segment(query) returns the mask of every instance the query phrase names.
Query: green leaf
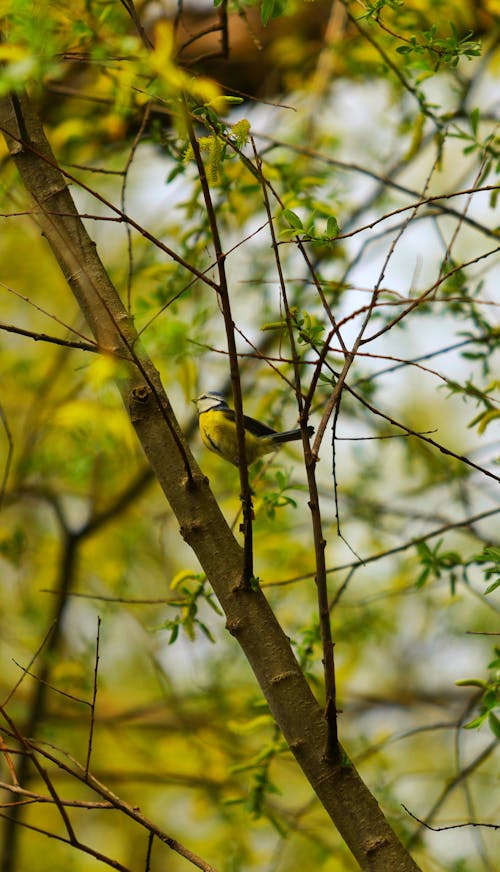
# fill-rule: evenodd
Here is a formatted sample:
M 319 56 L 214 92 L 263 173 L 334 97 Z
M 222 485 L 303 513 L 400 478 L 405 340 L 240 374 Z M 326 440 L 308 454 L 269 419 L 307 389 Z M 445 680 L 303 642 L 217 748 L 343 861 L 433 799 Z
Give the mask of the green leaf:
M 495 590 L 500 586 L 500 577 L 498 580 L 489 585 L 485 591 L 485 595 L 492 593 Z
M 303 230 L 303 224 L 301 219 L 296 213 L 289 209 L 285 209 L 283 212 L 283 216 L 294 229 L 299 230 Z
M 475 136 L 477 137 L 478 127 L 479 122 L 480 118 L 480 110 L 477 106 L 470 114 L 470 120 L 471 128 Z
M 184 593 L 189 593 L 188 589 L 183 587 L 184 582 L 191 580 L 195 580 L 199 581 L 204 576 L 191 570 L 182 570 L 173 577 L 170 583 L 170 590 L 177 590 L 180 586 Z
M 430 574 L 430 569 L 426 568 L 419 575 L 415 584 L 416 588 L 420 589 L 424 586 Z
M 263 0 L 261 8 L 261 17 L 262 23 L 266 26 L 269 22 L 273 16 L 274 11 L 275 7 L 275 0 Z
M 455 681 L 455 685 L 460 687 L 464 686 L 465 687 L 469 686 L 482 688 L 483 690 L 487 686 L 485 682 L 479 679 L 463 679 Z
M 171 632 L 170 637 L 168 643 L 170 645 L 174 644 L 174 643 L 178 637 L 179 631 L 179 625 L 177 622 L 173 622 L 171 628 Z
M 496 738 L 500 740 L 500 720 L 494 713 L 490 711 L 488 715 L 488 722 L 491 730 Z
M 202 622 L 198 620 L 195 621 L 197 625 L 203 633 L 209 640 L 211 642 L 215 645 L 215 639 L 213 635 L 207 625 Z
M 205 599 L 209 607 L 219 616 L 223 616 L 224 612 L 219 606 L 212 595 L 207 595 Z
M 287 0 L 263 0 L 261 8 L 261 17 L 262 23 L 266 26 L 269 22 L 271 20 L 280 16 L 286 8 L 287 4 Z
M 330 216 L 327 220 L 326 231 L 326 236 L 333 238 L 339 235 L 340 231 L 340 228 L 338 224 L 337 220 L 334 216 Z
M 482 725 L 488 714 L 485 712 L 471 721 L 463 725 L 465 729 L 476 729 Z

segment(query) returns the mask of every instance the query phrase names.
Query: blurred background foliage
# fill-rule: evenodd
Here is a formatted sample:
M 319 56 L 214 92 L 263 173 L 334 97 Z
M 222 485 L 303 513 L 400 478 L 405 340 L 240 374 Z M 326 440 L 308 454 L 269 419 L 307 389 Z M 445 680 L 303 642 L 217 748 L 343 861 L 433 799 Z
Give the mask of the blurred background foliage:
M 246 412 L 280 429 L 295 426 L 293 372 L 255 153 L 273 193 L 272 208 L 306 390 L 334 316 L 348 345 L 356 337 L 376 285 L 379 291 L 360 351 L 351 368 L 338 420 L 321 446 L 320 475 L 340 698 L 342 739 L 393 825 L 412 845 L 417 862 L 428 872 L 493 872 L 496 854 L 494 828 L 424 829 L 403 807 L 435 828 L 470 822 L 500 823 L 493 753 L 499 736 L 498 695 L 498 463 L 498 142 L 499 3 L 495 0 L 235 3 L 212 8 L 156 3 L 5 1 L 0 80 L 2 94 L 27 87 L 40 106 L 47 132 L 93 238 L 161 374 L 171 401 L 229 521 L 239 526 L 239 474 L 200 446 L 190 400 L 204 390 L 229 387 L 225 339 L 218 301 L 182 264 L 213 271 L 213 243 L 182 119 L 181 92 L 196 116 L 227 261 Z M 86 763 L 99 617 L 98 687 L 91 768 L 94 776 L 220 870 L 351 870 L 354 863 L 285 748 L 251 675 L 148 468 L 113 385 L 116 365 L 85 350 L 46 340 L 90 342 L 90 334 L 30 213 L 32 209 L 2 145 L 1 323 L 2 514 L 0 520 L 0 696 L 20 728 Z M 320 700 L 322 671 L 305 480 L 298 448 L 253 466 L 256 572 Z M 144 831 L 116 810 L 74 811 L 81 839 L 132 869 L 187 869 L 190 864 L 157 841 L 148 863 Z M 98 860 L 4 820 L 3 872 L 102 869 Z M 343 360 L 335 336 L 314 395 L 312 423 L 317 423 Z M 3 814 L 42 829 L 61 831 L 56 809 L 36 803 L 2 808 Z M 90 791 L 54 773 L 60 792 L 71 799 L 91 799 Z M 31 790 L 42 790 L 34 773 L 24 773 Z M 307 261 L 296 246 L 297 234 L 306 241 Z M 407 429 L 445 446 L 445 454 Z M 177 252 L 174 262 L 157 241 Z

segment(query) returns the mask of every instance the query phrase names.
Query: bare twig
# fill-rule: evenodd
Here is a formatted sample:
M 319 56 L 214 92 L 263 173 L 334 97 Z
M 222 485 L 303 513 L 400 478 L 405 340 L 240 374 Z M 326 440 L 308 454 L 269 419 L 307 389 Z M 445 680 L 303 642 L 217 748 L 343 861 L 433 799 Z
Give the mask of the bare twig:
M 5 495 L 9 475 L 11 467 L 14 447 L 14 443 L 12 434 L 5 411 L 2 404 L 0 404 L 0 420 L 3 426 L 8 446 L 0 486 L 0 511 L 2 507 Z
M 496 830 L 500 829 L 500 824 L 496 824 L 485 822 L 470 821 L 463 823 L 438 826 L 433 826 L 417 816 L 402 802 L 401 806 L 407 813 L 411 817 L 423 827 L 434 832 L 441 832 L 454 829 L 483 827 L 481 828 L 490 828 Z
M 98 345 L 85 342 L 81 342 L 63 339 L 59 337 L 55 337 L 47 334 L 25 329 L 12 325 L 0 321 L 0 330 L 1 330 L 30 338 L 35 341 L 40 341 L 65 347 L 86 351 L 93 353 L 98 353 L 105 350 L 100 349 Z
M 324 755 L 329 761 L 338 762 L 341 755 L 338 737 L 334 649 L 328 605 L 328 598 L 325 557 L 326 540 L 323 534 L 315 469 L 317 459 L 312 451 L 306 425 L 307 410 L 302 397 L 299 357 L 296 348 L 292 319 L 273 221 L 268 192 L 262 169 L 262 163 L 254 145 L 254 154 L 270 231 L 283 304 L 294 370 L 294 386 L 302 432 L 304 456 L 309 492 L 309 506 L 311 513 L 315 552 L 315 578 L 317 593 L 319 620 L 322 643 L 326 703 L 325 708 L 325 716 L 327 724 L 327 742 Z M 336 331 L 335 323 L 332 328 L 332 332 Z
M 443 525 L 421 536 L 413 538 L 400 545 L 369 555 L 361 560 L 333 566 L 327 569 L 327 573 L 334 573 L 346 570 L 355 569 L 405 551 L 413 548 L 417 544 L 439 536 L 451 530 L 470 526 L 482 520 L 500 514 L 500 508 L 496 507 L 456 522 L 451 522 Z M 277 582 L 269 582 L 267 586 L 281 586 L 299 582 L 312 578 L 312 573 L 307 573 Z
M 92 700 L 90 704 L 91 714 L 87 753 L 85 768 L 85 776 L 88 777 L 92 747 L 95 723 L 95 710 L 97 695 L 97 687 L 99 656 L 99 649 L 100 635 L 101 619 L 98 615 L 97 622 L 96 646 L 94 672 L 93 679 L 93 687 Z
M 195 135 L 191 118 L 186 110 L 186 118 L 190 143 L 195 158 L 211 231 L 216 257 L 219 278 L 217 293 L 220 300 L 224 320 L 233 397 L 238 445 L 239 468 L 243 522 L 244 546 L 244 563 L 242 583 L 246 588 L 250 586 L 254 575 L 253 566 L 253 536 L 252 521 L 253 515 L 252 498 L 246 457 L 244 416 L 238 357 L 235 336 L 235 328 L 231 310 L 231 306 L 225 266 L 225 258 L 220 237 L 217 219 L 199 145 Z

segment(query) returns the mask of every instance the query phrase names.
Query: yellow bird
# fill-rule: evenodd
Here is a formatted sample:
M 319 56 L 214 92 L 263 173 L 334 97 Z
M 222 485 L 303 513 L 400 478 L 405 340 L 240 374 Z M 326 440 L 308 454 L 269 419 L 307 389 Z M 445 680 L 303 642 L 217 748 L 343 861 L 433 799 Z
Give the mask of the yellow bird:
M 194 401 L 198 409 L 200 435 L 206 447 L 226 460 L 238 466 L 238 441 L 234 410 L 230 408 L 222 395 L 216 392 L 208 392 L 203 394 Z M 262 456 L 277 450 L 282 443 L 301 439 L 301 429 L 296 429 L 283 432 L 278 432 L 266 425 L 244 414 L 246 462 L 249 466 Z M 307 432 L 310 437 L 315 429 L 311 426 L 307 426 Z

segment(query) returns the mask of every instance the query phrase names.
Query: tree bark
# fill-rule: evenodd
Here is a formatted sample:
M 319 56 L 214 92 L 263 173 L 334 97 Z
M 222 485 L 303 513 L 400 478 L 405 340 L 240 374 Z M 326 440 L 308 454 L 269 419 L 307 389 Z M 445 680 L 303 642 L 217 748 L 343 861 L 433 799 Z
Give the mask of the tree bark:
M 383 816 L 381 808 L 345 755 L 342 764 L 331 764 L 323 758 L 327 727 L 325 718 L 302 673 L 287 638 L 261 591 L 242 587 L 243 552 L 229 528 L 210 489 L 184 439 L 158 375 L 137 340 L 135 329 L 116 291 L 79 216 L 64 177 L 46 139 L 39 116 L 26 95 L 0 101 L 0 126 L 25 186 L 34 201 L 34 217 L 51 248 L 100 347 L 124 360 L 117 383 L 141 444 L 178 521 L 181 534 L 197 556 L 226 614 L 227 626 L 244 651 L 274 717 L 307 779 L 362 869 L 372 872 L 419 872 L 417 866 Z

